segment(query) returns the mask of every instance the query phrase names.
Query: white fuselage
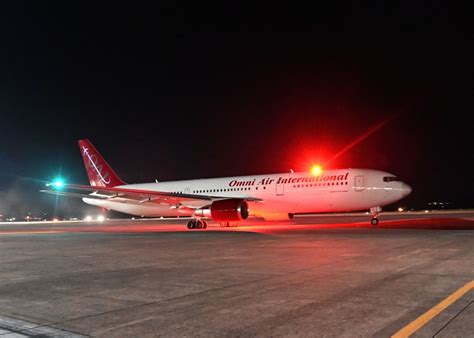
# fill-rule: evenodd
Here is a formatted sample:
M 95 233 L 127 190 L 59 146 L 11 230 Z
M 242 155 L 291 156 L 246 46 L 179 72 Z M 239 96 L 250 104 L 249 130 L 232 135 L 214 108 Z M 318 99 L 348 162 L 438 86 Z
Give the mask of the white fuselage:
M 408 185 L 396 179 L 394 175 L 381 171 L 366 169 L 340 169 L 323 171 L 320 175 L 316 176 L 308 172 L 301 172 L 261 175 L 175 181 L 155 183 L 129 184 L 117 187 L 123 188 L 177 193 L 227 198 L 257 198 L 261 201 L 248 201 L 250 215 L 263 217 L 267 219 L 277 219 L 281 215 L 304 213 L 357 211 L 383 206 L 396 202 L 410 193 L 411 189 Z M 86 203 L 129 214 L 149 217 L 166 216 L 192 216 L 196 207 L 196 200 L 189 209 L 184 202 L 180 207 L 172 207 L 168 204 L 126 200 L 122 201 L 118 200 L 112 201 L 83 198 Z M 210 201 L 203 200 L 201 207 L 209 205 Z

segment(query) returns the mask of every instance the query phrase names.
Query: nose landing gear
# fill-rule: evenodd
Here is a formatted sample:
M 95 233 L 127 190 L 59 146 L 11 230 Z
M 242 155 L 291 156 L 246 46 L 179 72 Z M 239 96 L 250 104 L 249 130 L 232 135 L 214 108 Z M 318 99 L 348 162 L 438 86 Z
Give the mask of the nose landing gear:
M 190 220 L 187 224 L 187 228 L 190 230 L 197 229 L 206 229 L 207 227 L 207 222 L 203 220 L 199 219 L 192 219 L 194 220 Z
M 371 225 L 376 226 L 377 226 L 379 222 L 377 218 L 375 217 L 374 216 L 371 220 Z
M 377 226 L 379 222 L 378 217 L 377 219 L 378 214 L 382 211 L 382 208 L 380 207 L 374 207 L 370 209 L 370 213 L 372 214 L 371 225 L 373 226 Z

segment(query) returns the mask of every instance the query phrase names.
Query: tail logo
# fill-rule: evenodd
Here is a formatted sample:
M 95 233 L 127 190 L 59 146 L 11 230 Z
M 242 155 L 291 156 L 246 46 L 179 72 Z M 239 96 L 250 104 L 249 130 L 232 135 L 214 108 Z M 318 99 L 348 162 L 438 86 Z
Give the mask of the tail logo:
M 89 148 L 82 146 L 83 154 L 88 159 L 87 164 L 88 162 L 89 167 L 94 169 L 101 181 L 105 184 L 110 184 L 111 180 L 111 179 L 110 175 L 108 171 L 104 170 L 103 166 L 99 161 L 99 160 L 95 154 L 89 154 Z

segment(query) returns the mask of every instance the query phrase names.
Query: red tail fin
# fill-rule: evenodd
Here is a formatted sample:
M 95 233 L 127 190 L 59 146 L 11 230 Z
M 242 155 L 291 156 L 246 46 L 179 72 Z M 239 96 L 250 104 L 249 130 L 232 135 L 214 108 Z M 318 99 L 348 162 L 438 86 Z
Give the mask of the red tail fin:
M 84 140 L 79 140 L 79 145 L 91 186 L 112 187 L 125 184 L 117 175 L 91 143 L 86 139 Z

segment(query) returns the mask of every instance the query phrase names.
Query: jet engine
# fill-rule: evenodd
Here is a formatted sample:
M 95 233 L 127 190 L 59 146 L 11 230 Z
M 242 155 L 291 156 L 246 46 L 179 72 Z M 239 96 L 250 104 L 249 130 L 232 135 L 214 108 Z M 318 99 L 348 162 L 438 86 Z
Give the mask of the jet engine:
M 232 222 L 241 221 L 247 219 L 249 214 L 248 207 L 246 201 L 239 199 L 226 199 L 213 202 L 210 206 L 205 208 L 199 209 L 195 211 L 194 215 L 198 217 L 205 217 L 210 218 L 218 222 Z

